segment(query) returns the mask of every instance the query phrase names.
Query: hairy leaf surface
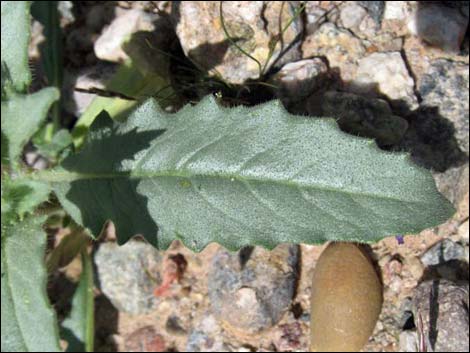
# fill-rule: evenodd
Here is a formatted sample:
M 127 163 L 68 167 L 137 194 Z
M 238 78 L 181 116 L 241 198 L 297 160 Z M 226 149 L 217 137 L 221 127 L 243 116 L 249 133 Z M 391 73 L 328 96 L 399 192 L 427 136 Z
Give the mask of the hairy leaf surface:
M 30 19 L 29 17 L 30 1 L 1 1 L 1 50 L 2 72 L 2 90 L 4 82 L 4 75 L 7 74 L 11 79 L 16 91 L 21 92 L 25 91 L 31 80 L 31 75 L 28 64 L 28 49 L 30 34 Z M 4 68 L 9 71 L 7 73 L 3 72 Z
M 6 219 L 17 221 L 16 220 L 21 219 L 28 213 L 32 213 L 37 206 L 43 202 L 46 201 L 49 195 L 50 191 L 49 185 L 47 183 L 35 181 L 34 180 L 22 179 L 10 180 L 5 177 L 2 180 L 2 214 L 6 214 Z
M 42 177 L 53 181 L 54 188 L 62 204 L 75 220 L 97 235 L 106 220 L 115 222 L 119 244 L 123 243 L 135 234 L 142 234 L 155 246 L 166 248 L 173 239 L 179 238 L 189 247 L 200 250 L 213 240 L 231 249 L 257 244 L 271 248 L 282 242 L 321 243 L 330 240 L 373 242 L 389 235 L 419 231 L 441 223 L 453 214 L 453 207 L 437 192 L 431 173 L 414 165 L 405 154 L 390 153 L 379 150 L 373 141 L 348 135 L 340 131 L 333 119 L 317 119 L 290 115 L 276 101 L 254 107 L 221 108 L 209 97 L 196 106 L 187 106 L 176 114 L 166 114 L 159 109 L 155 101 L 149 100 L 135 111 L 125 123 L 116 123 L 102 113 L 93 124 L 88 143 L 79 154 L 68 157 L 60 169 Z
M 6 100 L 2 100 L 1 105 L 1 121 L 2 141 L 4 136 L 8 142 L 8 150 L 10 163 L 15 163 L 20 155 L 24 146 L 38 129 L 47 117 L 47 113 L 52 103 L 58 99 L 59 93 L 56 88 L 48 87 L 30 95 L 23 95 L 13 94 Z
M 41 226 L 45 219 L 41 217 L 29 217 L 21 222 L 5 225 L 2 216 L 1 267 L 1 351 L 34 352 L 44 352 L 61 351 L 59 346 L 58 331 L 55 315 L 48 301 L 46 291 L 46 282 L 47 276 L 44 267 L 44 252 L 46 241 L 46 234 L 42 231 Z

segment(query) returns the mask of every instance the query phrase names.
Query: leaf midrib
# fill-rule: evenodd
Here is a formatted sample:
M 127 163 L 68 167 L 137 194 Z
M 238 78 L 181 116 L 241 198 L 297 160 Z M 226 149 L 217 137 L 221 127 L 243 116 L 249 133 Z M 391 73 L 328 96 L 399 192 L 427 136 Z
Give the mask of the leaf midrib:
M 177 171 L 173 170 L 156 172 L 148 172 L 116 171 L 112 173 L 84 173 L 52 170 L 37 173 L 30 175 L 35 179 L 53 183 L 70 182 L 84 180 L 101 180 L 124 178 L 132 180 L 139 179 L 150 179 L 162 177 L 179 178 L 184 178 L 192 181 L 192 178 L 200 176 L 206 178 L 224 179 L 228 181 L 236 181 L 265 183 L 269 183 L 296 188 L 311 189 L 315 190 L 326 191 L 354 196 L 361 196 L 379 199 L 395 201 L 418 205 L 424 205 L 428 202 L 420 200 L 410 200 L 408 193 L 407 199 L 403 199 L 379 194 L 369 193 L 360 191 L 354 192 L 343 189 L 324 186 L 320 184 L 278 179 L 259 178 L 251 176 L 242 178 L 238 175 L 222 173 L 213 174 L 209 173 L 205 174 L 201 174 Z

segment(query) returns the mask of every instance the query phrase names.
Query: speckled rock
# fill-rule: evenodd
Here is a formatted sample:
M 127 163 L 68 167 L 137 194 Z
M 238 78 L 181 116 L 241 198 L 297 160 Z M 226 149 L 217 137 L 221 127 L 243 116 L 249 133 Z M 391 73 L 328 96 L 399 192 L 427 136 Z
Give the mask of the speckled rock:
M 417 332 L 414 330 L 405 330 L 400 333 L 399 338 L 399 351 L 402 352 L 418 352 L 418 339 Z
M 467 244 L 469 243 L 469 221 L 467 220 L 459 226 L 459 228 L 458 233 L 460 238 Z
M 370 138 L 376 138 L 380 145 L 391 145 L 397 143 L 404 135 L 409 125 L 406 120 L 393 114 L 387 102 L 381 99 L 365 98 L 355 94 L 331 91 L 322 95 L 311 97 L 307 103 L 307 110 L 310 115 L 315 116 L 335 117 L 342 129 L 351 133 Z
M 200 321 L 197 321 L 194 325 L 194 329 L 189 334 L 186 346 L 186 352 L 221 352 L 228 351 L 223 342 L 221 335 L 222 329 L 216 319 L 210 313 L 206 313 L 206 315 L 202 316 Z
M 381 32 L 388 32 L 399 38 L 405 36 L 412 37 L 409 32 L 408 25 L 409 19 L 412 17 L 413 9 L 417 7 L 417 1 L 386 1 L 385 6 L 381 28 Z
M 414 93 L 414 82 L 409 73 L 400 53 L 396 52 L 388 53 L 374 53 L 360 60 L 358 64 L 358 69 L 354 79 L 353 90 L 357 92 L 377 95 L 377 94 L 386 96 L 394 107 L 405 111 L 417 108 L 418 104 L 417 99 Z
M 440 114 L 454 125 L 456 138 L 462 151 L 469 155 L 469 69 L 468 64 L 461 63 L 443 59 L 438 59 L 432 62 L 427 74 L 423 75 L 419 82 L 419 91 L 423 100 L 422 106 L 438 107 Z
M 468 22 L 468 17 L 463 14 L 458 6 L 448 6 L 451 4 L 444 4 L 437 2 L 421 2 L 409 21 L 408 27 L 411 33 L 419 37 L 430 44 L 446 50 L 455 52 L 459 51 L 463 39 L 467 30 Z
M 346 30 L 340 29 L 331 23 L 325 23 L 316 31 L 312 34 L 306 37 L 302 45 L 303 57 L 308 58 L 318 56 L 324 56 L 328 61 L 330 69 L 337 72 L 343 81 L 350 81 L 355 75 L 357 68 L 357 62 L 365 53 L 365 49 L 361 41 Z
M 469 189 L 469 165 L 467 161 L 464 165 L 449 168 L 444 172 L 439 173 L 437 172 L 432 172 L 439 191 L 448 199 L 452 202 L 457 209 L 460 214 L 462 207 L 467 207 L 467 218 L 468 216 L 468 205 L 463 204 L 464 201 Z
M 448 261 L 455 260 L 461 260 L 465 259 L 465 251 L 464 247 L 460 244 L 456 243 L 449 239 L 445 239 L 433 246 L 429 249 L 421 256 L 421 260 L 424 265 L 429 266 L 433 266 L 441 264 Z
M 375 34 L 372 40 L 370 40 L 370 44 L 367 48 L 368 50 L 382 52 L 394 52 L 401 51 L 404 45 L 404 41 L 402 37 L 396 35 L 396 33 L 390 32 L 380 32 Z
M 123 62 L 129 58 L 122 46 L 124 42 L 130 38 L 132 34 L 142 31 L 151 32 L 155 30 L 156 28 L 154 23 L 159 19 L 158 15 L 150 13 L 137 9 L 122 11 L 121 15 L 116 17 L 109 26 L 106 27 L 96 41 L 94 45 L 94 50 L 95 54 L 99 59 L 114 62 Z
M 278 88 L 276 91 L 280 100 L 291 102 L 295 102 L 303 99 L 325 86 L 328 78 L 328 68 L 324 61 L 319 58 L 315 58 L 313 59 L 308 59 L 286 64 L 282 68 L 273 78 L 273 82 Z
M 288 61 L 296 60 L 301 56 L 295 43 L 302 30 L 302 26 L 299 16 L 295 16 L 296 6 L 295 2 L 265 2 L 259 1 L 249 2 L 237 1 L 223 2 L 223 16 L 225 27 L 236 46 L 225 36 L 220 14 L 220 2 L 216 1 L 201 2 L 197 1 L 174 2 L 173 14 L 177 23 L 176 31 L 185 54 L 203 69 L 211 74 L 217 74 L 230 83 L 240 84 L 249 79 L 256 79 L 274 64 L 281 65 Z M 275 47 L 271 58 L 269 58 L 270 46 L 274 43 L 273 38 L 280 35 L 280 28 L 286 27 L 293 16 L 295 18 L 285 31 Z M 244 54 L 237 46 L 243 49 L 248 55 Z M 284 50 L 291 45 L 290 49 Z M 261 66 L 254 59 L 259 62 Z
M 409 11 L 410 5 L 409 6 L 410 1 L 385 1 L 385 6 L 383 15 L 383 19 L 386 20 L 406 20 L 410 13 Z
M 358 1 L 357 3 L 367 9 L 368 12 L 372 19 L 373 19 L 379 26 L 382 20 L 386 1 Z
M 145 326 L 140 328 L 128 335 L 125 339 L 125 347 L 127 352 L 166 352 L 168 351 L 166 347 L 164 338 L 156 332 L 152 326 Z
M 442 352 L 467 352 L 469 349 L 469 317 L 468 313 L 469 299 L 469 289 L 468 280 L 466 283 L 458 284 L 445 280 L 432 280 L 421 283 L 416 290 L 415 296 L 413 300 L 413 309 L 414 317 L 417 318 L 419 314 L 422 318 L 425 338 L 431 348 L 427 351 Z
M 367 41 L 374 41 L 379 32 L 380 31 L 384 8 L 384 1 L 348 1 L 342 3 L 340 17 L 337 23 L 339 25 L 350 30 L 358 37 L 365 40 L 364 45 L 368 45 Z M 346 21 L 343 19 L 349 19 Z
M 99 287 L 117 309 L 132 314 L 141 314 L 146 313 L 153 309 L 158 305 L 159 301 L 153 294 L 156 283 L 153 276 L 157 277 L 162 258 L 160 254 L 154 247 L 146 243 L 132 240 L 121 247 L 115 243 L 102 243 L 95 254 L 94 259 L 96 264 Z
M 358 2 L 348 2 L 341 8 L 340 15 L 340 24 L 345 28 L 351 29 L 359 26 L 364 18 L 367 14 L 366 9 L 358 4 Z
M 333 11 L 337 16 L 338 10 L 336 6 L 337 1 L 306 1 L 305 6 L 306 30 L 307 34 L 311 34 L 315 32 L 321 25 L 330 19 Z
M 236 332 L 241 331 L 248 334 L 256 333 L 271 327 L 277 323 L 289 306 L 295 291 L 297 275 L 296 269 L 299 256 L 299 246 L 283 244 L 279 246 L 270 252 L 260 247 L 246 248 L 237 253 L 230 253 L 222 249 L 212 260 L 212 267 L 208 276 L 208 289 L 212 311 L 217 318 L 227 329 Z

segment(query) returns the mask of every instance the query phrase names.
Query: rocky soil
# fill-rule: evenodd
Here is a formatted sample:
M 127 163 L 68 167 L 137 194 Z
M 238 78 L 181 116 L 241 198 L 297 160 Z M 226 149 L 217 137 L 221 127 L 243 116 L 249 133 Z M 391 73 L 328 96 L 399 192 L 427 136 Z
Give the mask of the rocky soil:
M 222 2 L 184 2 L 152 1 L 78 2 L 60 1 L 60 8 L 64 39 L 64 124 L 71 126 L 96 96 L 73 88 L 103 88 L 120 63 L 128 59 L 129 51 L 149 70 L 158 70 L 147 53 L 149 46 L 160 48 L 170 58 L 165 72 L 170 78 L 177 97 L 173 110 L 188 102 L 195 102 L 207 94 L 218 94 L 224 104 L 255 104 L 278 97 L 292 113 L 318 117 L 333 116 L 345 132 L 376 139 L 380 148 L 393 151 L 408 150 L 416 163 L 432 171 L 439 189 L 456 206 L 457 214 L 445 224 L 417 235 L 393 235 L 371 246 L 371 253 L 379 269 L 384 288 L 384 303 L 380 319 L 364 351 L 468 351 L 469 177 L 469 81 L 468 2 L 362 1 Z M 282 244 L 271 253 L 257 247 L 230 253 L 214 243 L 198 254 L 192 253 L 176 240 L 167 252 L 157 251 L 138 238 L 118 248 L 110 231 L 105 239 L 95 244 L 93 251 L 96 271 L 96 307 L 97 351 L 304 351 L 308 349 L 310 320 L 309 307 L 312 272 L 324 246 Z M 30 55 L 33 60 L 39 60 L 38 44 L 42 41 L 41 25 L 34 21 Z M 72 264 L 53 278 L 75 282 L 80 271 Z M 59 311 L 68 294 L 61 286 L 51 297 Z M 25 160 L 39 169 L 45 163 L 35 151 L 28 151 Z M 144 33 L 146 39 L 129 48 L 123 44 L 127 37 Z M 41 67 L 37 65 L 36 84 L 41 85 Z

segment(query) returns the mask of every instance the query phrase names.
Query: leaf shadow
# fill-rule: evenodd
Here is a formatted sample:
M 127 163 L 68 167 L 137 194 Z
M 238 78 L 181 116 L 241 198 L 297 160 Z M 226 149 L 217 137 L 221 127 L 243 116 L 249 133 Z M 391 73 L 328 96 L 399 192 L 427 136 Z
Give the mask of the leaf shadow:
M 441 114 L 438 106 L 421 105 L 412 109 L 407 101 L 403 99 L 390 99 L 381 91 L 377 83 L 354 83 L 342 81 L 339 69 L 333 69 L 329 68 L 328 73 L 319 75 L 318 80 L 326 83 L 320 86 L 309 95 L 298 100 L 293 99 L 280 90 L 276 92 L 286 108 L 292 113 L 300 115 L 309 115 L 317 117 L 332 117 L 336 119 L 340 127 L 344 132 L 354 135 L 375 139 L 381 149 L 393 151 L 403 151 L 408 152 L 415 163 L 428 169 L 442 173 L 450 168 L 462 166 L 468 161 L 468 156 L 460 147 L 456 135 L 456 129 L 453 122 Z M 379 99 L 384 101 L 389 108 L 390 117 L 399 117 L 405 120 L 408 125 L 401 137 L 393 143 L 384 143 L 386 137 L 391 133 L 390 122 L 384 123 L 384 118 L 374 107 Z M 333 92 L 344 94 L 344 98 L 338 98 L 334 108 L 343 115 L 333 116 L 323 108 L 327 92 Z M 295 86 L 300 87 L 308 86 L 308 79 L 295 81 Z M 347 94 L 354 96 L 362 102 L 351 105 L 350 98 Z M 353 124 L 347 123 L 353 120 Z
M 126 165 L 131 165 L 139 152 L 148 148 L 153 140 L 164 133 L 164 129 L 145 131 L 139 131 L 135 128 L 129 131 L 122 131 L 119 124 L 112 121 L 107 113 L 103 111 L 97 117 L 92 125 L 88 138 L 92 139 L 94 143 L 87 143 L 81 151 L 65 160 L 62 165 L 64 169 L 72 173 L 77 173 L 78 177 L 70 183 L 70 186 L 65 196 L 67 200 L 75 205 L 81 214 L 81 223 L 87 226 L 94 236 L 98 236 L 106 222 L 110 219 L 115 224 L 118 243 L 123 244 L 131 237 L 138 234 L 145 234 L 147 239 L 158 248 L 157 225 L 149 214 L 148 207 L 149 200 L 138 192 L 140 180 L 132 175 L 132 170 Z

